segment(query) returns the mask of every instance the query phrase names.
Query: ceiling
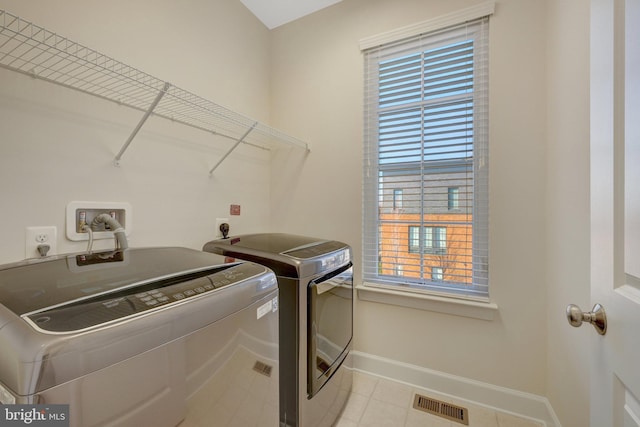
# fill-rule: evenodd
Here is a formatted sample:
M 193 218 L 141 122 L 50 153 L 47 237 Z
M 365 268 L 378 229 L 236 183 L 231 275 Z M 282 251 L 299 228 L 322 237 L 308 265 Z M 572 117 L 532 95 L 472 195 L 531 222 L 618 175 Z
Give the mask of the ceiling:
M 270 29 L 272 29 L 339 2 L 343 0 L 240 0 L 248 9 Z

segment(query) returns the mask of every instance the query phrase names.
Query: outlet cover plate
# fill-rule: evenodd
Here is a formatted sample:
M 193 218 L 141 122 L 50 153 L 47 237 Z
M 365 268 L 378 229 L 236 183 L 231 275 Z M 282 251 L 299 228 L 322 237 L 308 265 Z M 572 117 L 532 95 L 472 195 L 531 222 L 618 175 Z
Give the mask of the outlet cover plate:
M 33 226 L 26 228 L 25 239 L 25 258 L 42 258 L 38 250 L 38 246 L 42 244 L 50 246 L 46 256 L 55 255 L 57 252 L 57 226 Z

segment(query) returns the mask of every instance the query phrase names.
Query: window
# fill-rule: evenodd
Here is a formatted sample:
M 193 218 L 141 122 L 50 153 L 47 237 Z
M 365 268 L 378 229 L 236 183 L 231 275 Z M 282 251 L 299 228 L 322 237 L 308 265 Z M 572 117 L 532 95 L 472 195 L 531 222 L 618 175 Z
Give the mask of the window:
M 442 281 L 443 279 L 443 269 L 440 267 L 432 267 L 431 274 L 431 276 L 432 280 L 437 281 Z
M 421 245 L 420 244 L 421 237 L 420 236 L 420 227 L 416 226 L 409 226 L 409 253 L 419 253 Z
M 446 253 L 446 247 L 447 231 L 446 227 L 422 227 L 422 235 L 420 235 L 420 227 L 416 226 L 409 226 L 409 253 L 419 253 L 442 254 Z
M 402 208 L 403 194 L 403 190 L 401 189 L 394 189 L 393 192 L 393 208 L 396 209 L 400 209 Z
M 448 190 L 448 209 L 450 210 L 454 210 L 459 209 L 459 187 L 449 187 Z
M 426 32 L 385 43 L 372 43 L 363 49 L 365 57 L 365 109 L 363 243 L 364 278 L 366 282 L 486 298 L 488 294 L 488 42 L 489 18 L 476 16 L 471 20 L 462 19 L 463 24 Z M 402 209 L 398 209 L 399 196 Z

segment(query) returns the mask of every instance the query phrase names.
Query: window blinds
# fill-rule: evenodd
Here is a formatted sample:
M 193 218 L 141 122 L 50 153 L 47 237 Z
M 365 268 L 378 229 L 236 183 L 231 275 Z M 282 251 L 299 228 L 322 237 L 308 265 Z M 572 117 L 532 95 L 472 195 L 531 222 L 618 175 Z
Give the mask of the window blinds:
M 363 246 L 364 278 L 367 282 L 403 286 L 475 297 L 488 297 L 488 16 L 466 23 L 365 50 L 365 124 L 363 205 L 364 219 Z

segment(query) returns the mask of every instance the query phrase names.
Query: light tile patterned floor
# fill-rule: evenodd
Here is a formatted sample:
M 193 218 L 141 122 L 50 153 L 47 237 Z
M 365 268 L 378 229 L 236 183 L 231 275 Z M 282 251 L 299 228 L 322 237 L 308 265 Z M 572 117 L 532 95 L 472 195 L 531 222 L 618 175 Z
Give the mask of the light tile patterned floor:
M 451 421 L 413 409 L 413 397 L 416 392 L 425 395 L 450 403 L 468 408 L 469 412 L 469 427 L 543 427 L 542 423 L 485 408 L 481 406 L 459 401 L 441 396 L 429 391 L 355 371 L 352 392 L 346 405 L 340 417 L 333 427 L 463 427 L 460 423 Z

